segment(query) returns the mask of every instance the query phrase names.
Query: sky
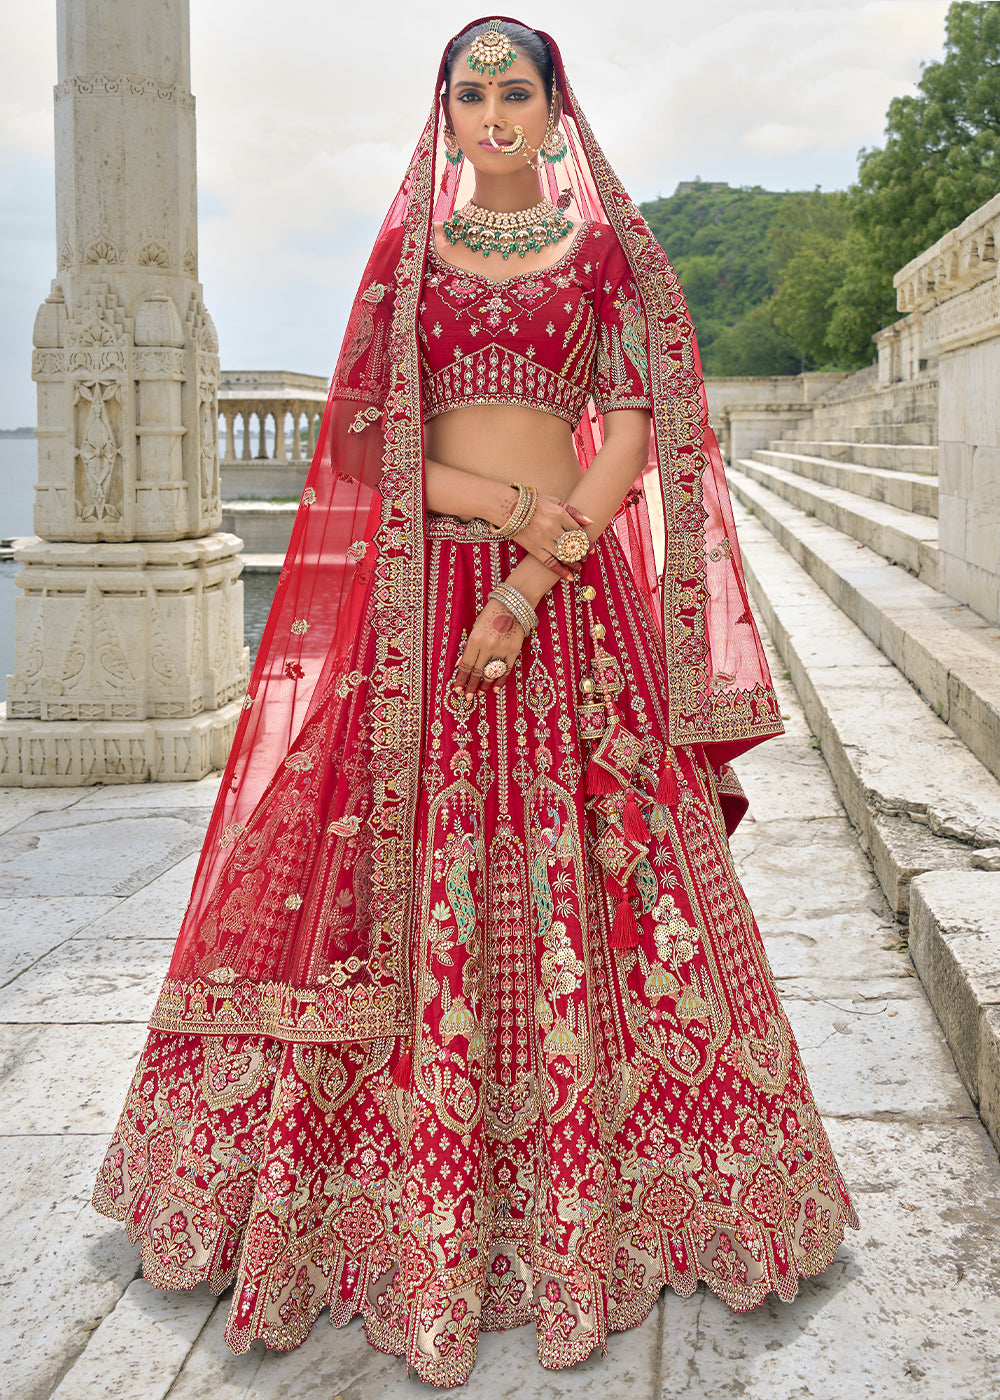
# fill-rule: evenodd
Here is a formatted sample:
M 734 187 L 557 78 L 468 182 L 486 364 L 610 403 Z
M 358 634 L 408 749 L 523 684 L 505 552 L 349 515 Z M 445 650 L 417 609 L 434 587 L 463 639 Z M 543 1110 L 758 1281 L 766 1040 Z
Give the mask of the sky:
M 464 2 L 332 4 L 325 0 L 191 0 L 191 70 L 197 109 L 199 204 L 199 275 L 219 336 L 223 369 L 289 370 L 330 375 L 347 311 L 375 235 L 430 108 L 434 76 L 445 40 L 479 15 Z M 892 97 L 914 92 L 923 63 L 941 58 L 947 0 L 770 0 L 700 0 L 617 5 L 595 0 L 536 0 L 517 17 L 552 34 L 560 44 L 569 78 L 608 157 L 636 201 L 670 194 L 679 181 L 695 178 L 775 189 L 846 189 L 856 174 L 858 149 L 882 144 L 886 109 Z M 30 378 L 31 329 L 55 273 L 52 88 L 56 81 L 55 0 L 0 0 L 0 375 L 0 428 L 35 424 L 35 390 Z

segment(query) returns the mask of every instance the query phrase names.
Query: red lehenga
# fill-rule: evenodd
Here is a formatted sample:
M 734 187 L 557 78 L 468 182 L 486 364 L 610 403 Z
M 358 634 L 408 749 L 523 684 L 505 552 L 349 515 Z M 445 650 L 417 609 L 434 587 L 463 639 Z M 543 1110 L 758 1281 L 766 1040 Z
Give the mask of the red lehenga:
M 855 1216 L 819 1117 L 727 844 L 746 804 L 727 760 L 782 727 L 746 596 L 720 459 L 707 417 L 693 331 L 671 268 L 599 154 L 552 44 L 570 147 L 564 201 L 583 226 L 557 266 L 496 291 L 428 256 L 430 220 L 455 204 L 460 175 L 440 165 L 437 105 L 365 273 L 334 379 L 321 437 L 173 959 L 93 1200 L 141 1242 L 145 1276 L 165 1288 L 236 1285 L 227 1339 L 240 1352 L 258 1336 L 277 1349 L 299 1345 L 324 1306 L 339 1325 L 361 1312 L 369 1340 L 439 1386 L 464 1383 L 474 1364 L 478 1331 L 535 1323 L 542 1365 L 569 1366 L 646 1316 L 664 1284 L 689 1295 L 700 1280 L 740 1311 L 826 1267 Z M 506 686 L 468 702 L 449 689 L 463 637 L 493 587 L 524 556 L 519 546 L 422 507 L 421 420 L 451 403 L 535 396 L 573 422 L 593 392 L 575 437 L 582 465 L 594 458 L 603 412 L 646 402 L 653 411 L 651 463 L 573 584 L 556 584 Z M 449 316 L 495 338 L 468 355 L 468 376 L 450 375 L 435 349 Z M 562 357 L 558 374 L 516 339 L 542 322 Z M 662 563 L 655 563 L 648 507 L 664 531 Z

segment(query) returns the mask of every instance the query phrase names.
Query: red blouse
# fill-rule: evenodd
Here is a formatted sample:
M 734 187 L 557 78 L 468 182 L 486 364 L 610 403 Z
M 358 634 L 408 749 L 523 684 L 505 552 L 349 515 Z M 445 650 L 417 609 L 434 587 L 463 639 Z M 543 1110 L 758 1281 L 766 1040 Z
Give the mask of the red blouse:
M 495 280 L 456 268 L 443 260 L 431 242 L 418 323 L 423 375 L 423 421 L 468 404 L 511 404 L 527 406 L 562 418 L 576 428 L 592 395 L 599 413 L 630 408 L 651 408 L 645 319 L 626 257 L 611 229 L 588 221 L 580 226 L 570 247 L 552 267 Z

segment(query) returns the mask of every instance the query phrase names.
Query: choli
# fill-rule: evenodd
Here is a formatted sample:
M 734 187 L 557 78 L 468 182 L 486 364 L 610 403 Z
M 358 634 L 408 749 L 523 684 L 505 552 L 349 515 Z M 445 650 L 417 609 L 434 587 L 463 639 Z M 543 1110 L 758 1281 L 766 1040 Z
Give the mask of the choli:
M 421 352 L 424 422 L 454 408 L 475 404 L 517 404 L 556 415 L 576 428 L 592 395 L 598 412 L 651 407 L 645 319 L 628 263 L 612 230 L 589 221 L 579 227 L 569 248 L 553 266 L 537 271 L 516 273 L 500 282 L 453 266 L 442 259 L 431 241 L 418 322 Z

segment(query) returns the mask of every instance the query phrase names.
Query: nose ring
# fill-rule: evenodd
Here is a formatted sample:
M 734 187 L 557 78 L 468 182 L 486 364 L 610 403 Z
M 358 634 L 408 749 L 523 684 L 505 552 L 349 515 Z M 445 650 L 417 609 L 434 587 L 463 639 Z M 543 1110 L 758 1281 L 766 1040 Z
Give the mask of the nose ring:
M 503 150 L 504 148 L 497 144 L 493 137 L 493 133 L 495 129 L 495 124 L 489 127 L 487 139 L 492 147 L 497 150 Z

